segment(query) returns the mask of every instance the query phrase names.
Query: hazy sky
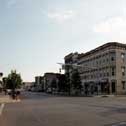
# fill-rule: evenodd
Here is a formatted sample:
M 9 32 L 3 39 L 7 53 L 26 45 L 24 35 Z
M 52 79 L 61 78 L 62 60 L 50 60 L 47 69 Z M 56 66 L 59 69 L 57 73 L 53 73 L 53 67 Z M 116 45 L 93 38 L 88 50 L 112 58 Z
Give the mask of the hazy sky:
M 58 72 L 59 65 L 55 64 L 58 62 L 63 62 L 64 56 L 71 52 L 77 51 L 80 53 L 88 51 L 106 42 L 111 41 L 119 41 L 125 43 L 126 41 L 126 0 L 0 0 L 0 62 L 0 69 L 6 76 L 10 71 L 11 69 L 15 69 L 20 72 L 25 82 L 26 81 L 33 81 L 35 75 L 43 75 L 44 72 Z

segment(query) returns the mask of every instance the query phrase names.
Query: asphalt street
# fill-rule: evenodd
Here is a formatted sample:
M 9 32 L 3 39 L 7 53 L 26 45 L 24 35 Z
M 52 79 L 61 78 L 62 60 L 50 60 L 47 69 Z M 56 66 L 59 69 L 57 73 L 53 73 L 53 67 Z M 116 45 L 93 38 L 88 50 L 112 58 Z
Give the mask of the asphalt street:
M 105 98 L 101 97 L 60 97 L 52 96 L 41 93 L 32 93 L 27 92 L 23 93 L 22 101 L 17 103 L 9 103 L 5 104 L 2 114 L 0 117 L 0 126 L 116 126 L 116 124 L 120 125 L 121 126 L 126 126 L 125 122 L 126 120 L 126 97 L 109 97 Z

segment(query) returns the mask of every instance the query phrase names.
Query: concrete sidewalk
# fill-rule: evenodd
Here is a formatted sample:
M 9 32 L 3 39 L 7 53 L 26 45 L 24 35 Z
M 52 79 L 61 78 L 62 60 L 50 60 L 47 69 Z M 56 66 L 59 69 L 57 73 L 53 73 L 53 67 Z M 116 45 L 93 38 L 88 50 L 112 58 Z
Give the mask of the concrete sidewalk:
M 20 99 L 16 100 L 13 100 L 12 97 L 11 99 L 9 95 L 5 95 L 1 93 L 0 94 L 0 104 L 3 103 L 7 103 L 20 102 Z

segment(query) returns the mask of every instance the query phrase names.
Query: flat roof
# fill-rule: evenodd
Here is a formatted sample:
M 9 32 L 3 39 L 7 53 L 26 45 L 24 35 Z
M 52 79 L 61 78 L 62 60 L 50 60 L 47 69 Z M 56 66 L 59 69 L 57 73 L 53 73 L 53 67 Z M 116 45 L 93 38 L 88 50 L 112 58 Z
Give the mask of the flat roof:
M 89 55 L 104 49 L 108 47 L 113 46 L 118 47 L 116 46 L 121 47 L 122 47 L 126 49 L 126 44 L 121 43 L 117 42 L 110 42 L 106 43 L 92 50 L 82 54 L 81 55 L 80 53 L 78 58 L 81 58 Z

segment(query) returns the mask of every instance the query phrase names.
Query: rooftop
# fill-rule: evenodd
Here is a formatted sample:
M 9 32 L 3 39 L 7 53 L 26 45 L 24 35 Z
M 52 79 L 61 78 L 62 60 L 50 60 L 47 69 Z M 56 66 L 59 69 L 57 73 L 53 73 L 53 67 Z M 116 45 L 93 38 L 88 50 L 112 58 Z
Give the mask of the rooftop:
M 81 58 L 87 56 L 91 54 L 102 50 L 108 47 L 113 46 L 118 47 L 116 46 L 121 47 L 122 47 L 126 49 L 126 44 L 124 44 L 117 42 L 107 42 L 109 43 L 105 43 L 105 44 L 98 47 L 86 53 L 81 54 L 80 53 L 78 58 Z

